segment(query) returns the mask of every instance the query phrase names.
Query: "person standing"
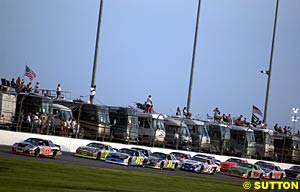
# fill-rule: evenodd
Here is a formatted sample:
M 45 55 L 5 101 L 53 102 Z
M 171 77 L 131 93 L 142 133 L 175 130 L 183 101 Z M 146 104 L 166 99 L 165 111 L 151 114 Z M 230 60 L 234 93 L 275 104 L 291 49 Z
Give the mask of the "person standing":
M 146 111 L 149 112 L 150 106 L 153 105 L 152 100 L 152 99 L 151 95 L 149 95 L 146 101 Z
M 56 95 L 57 95 L 56 99 L 61 98 L 62 89 L 60 84 L 58 84 L 56 91 Z
M 39 82 L 36 82 L 34 89 L 34 93 L 39 93 L 40 91 L 40 86 Z
M 94 97 L 96 93 L 96 85 L 92 85 L 94 86 L 91 86 L 90 93 L 90 104 L 93 104 Z

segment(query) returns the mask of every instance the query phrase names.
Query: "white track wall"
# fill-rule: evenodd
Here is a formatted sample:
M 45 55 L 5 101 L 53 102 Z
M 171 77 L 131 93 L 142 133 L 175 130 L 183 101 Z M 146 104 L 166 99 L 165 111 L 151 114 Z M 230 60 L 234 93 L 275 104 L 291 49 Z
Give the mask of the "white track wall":
M 26 139 L 30 137 L 42 138 L 43 139 L 51 140 L 56 144 L 60 145 L 62 149 L 62 151 L 68 152 L 72 152 L 74 153 L 79 146 L 83 146 L 86 145 L 91 142 L 96 142 L 93 140 L 89 140 L 79 139 L 64 137 L 45 135 L 36 134 L 19 132 L 14 132 L 10 131 L 0 130 L 0 145 L 4 145 L 11 146 L 16 142 L 18 142 Z M 153 152 L 160 152 L 169 153 L 174 151 L 185 152 L 183 153 L 188 153 L 193 156 L 194 155 L 200 153 L 193 152 L 176 150 L 163 148 L 159 148 L 142 146 L 140 147 L 151 150 Z M 121 148 L 126 148 L 137 147 L 137 145 L 130 145 L 117 143 L 103 142 L 102 142 L 110 145 L 114 148 L 120 149 Z M 292 164 L 280 163 L 275 162 L 275 164 L 279 166 L 283 169 L 286 169 L 294 165 Z M 213 155 L 215 158 L 221 161 L 225 161 L 231 157 L 229 156 Z M 249 163 L 254 163 L 259 160 L 247 159 Z

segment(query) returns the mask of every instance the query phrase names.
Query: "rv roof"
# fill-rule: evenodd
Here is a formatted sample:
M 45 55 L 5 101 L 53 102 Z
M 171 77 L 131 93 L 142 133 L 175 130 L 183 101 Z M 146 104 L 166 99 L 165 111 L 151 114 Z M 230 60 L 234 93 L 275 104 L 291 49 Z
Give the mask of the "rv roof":
M 150 113 L 138 112 L 137 115 L 138 113 L 138 117 L 152 118 L 157 119 L 164 120 L 164 116 L 162 114 L 154 113 Z
M 245 127 L 232 125 L 228 127 L 231 129 L 236 130 L 241 130 L 250 132 L 254 132 L 252 129 Z
M 190 125 L 204 125 L 204 122 L 199 120 L 193 119 L 184 119 L 185 124 Z
M 167 118 L 166 120 L 165 118 L 165 123 L 168 125 L 176 126 L 181 127 L 187 127 L 187 125 L 182 121 L 172 118 Z
M 58 108 L 62 109 L 66 111 L 71 111 L 71 109 L 63 105 L 57 104 L 52 104 L 53 109 L 54 108 Z

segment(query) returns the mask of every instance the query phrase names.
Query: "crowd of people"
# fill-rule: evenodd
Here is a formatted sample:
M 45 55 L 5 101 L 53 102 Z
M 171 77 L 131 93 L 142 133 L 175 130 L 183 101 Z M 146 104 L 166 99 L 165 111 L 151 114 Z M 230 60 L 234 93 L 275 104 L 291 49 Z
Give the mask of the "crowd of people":
M 274 131 L 276 131 L 276 132 L 285 134 L 290 135 L 292 134 L 292 128 L 289 126 L 284 126 L 282 130 L 282 127 L 280 125 L 279 126 L 277 122 L 274 126 Z

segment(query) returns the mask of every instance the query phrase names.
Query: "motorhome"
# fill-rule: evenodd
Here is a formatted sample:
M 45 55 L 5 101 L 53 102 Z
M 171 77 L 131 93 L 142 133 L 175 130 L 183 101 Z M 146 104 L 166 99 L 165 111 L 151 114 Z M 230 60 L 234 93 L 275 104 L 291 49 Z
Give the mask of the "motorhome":
M 138 120 L 137 111 L 134 109 L 130 107 L 117 107 L 109 106 L 109 112 L 110 126 L 111 136 L 112 141 L 117 140 L 117 141 L 121 141 L 124 143 L 138 143 Z
M 51 122 L 52 127 L 51 131 L 54 135 L 58 135 L 61 130 L 61 121 L 64 120 L 70 121 L 73 120 L 73 114 L 71 109 L 63 105 L 57 104 L 53 103 L 55 104 L 52 104 L 52 124 Z
M 226 154 L 228 154 L 230 151 L 230 130 L 228 125 L 211 121 L 208 121 L 204 123 L 208 131 L 208 133 L 210 137 L 210 143 L 211 141 L 210 148 L 210 153 L 221 154 L 221 155 Z
M 281 133 L 274 132 L 274 153 L 275 160 L 279 162 L 296 163 L 300 163 L 300 136 L 298 135 L 289 135 Z
M 142 144 L 153 146 L 158 145 L 158 146 L 162 146 L 165 138 L 166 133 L 165 132 L 164 118 L 163 114 L 138 112 L 137 114 L 138 116 L 138 124 L 139 128 L 138 132 L 139 142 Z
M 192 142 L 192 138 L 189 130 L 187 126 L 184 122 L 184 120 L 183 118 L 180 120 L 176 118 L 168 116 L 166 116 L 165 119 L 166 135 L 164 143 L 166 147 L 167 146 L 172 147 L 178 149 L 190 150 Z
M 229 155 L 237 156 L 247 158 L 253 158 L 255 155 L 255 142 L 254 131 L 251 129 L 247 127 L 232 125 L 230 127 L 229 125 L 230 132 L 229 151 Z
M 16 103 L 17 99 L 16 94 L 9 93 L 5 92 L 0 92 L 0 123 L 1 127 L 4 126 L 10 126 L 13 122 L 15 117 Z
M 267 129 L 256 128 L 252 127 L 251 129 L 254 131 L 255 141 L 255 148 L 256 150 L 255 155 L 254 157 L 258 159 L 263 159 L 263 158 L 272 160 L 273 158 L 274 160 L 274 141 L 273 130 Z
M 72 110 L 74 118 L 76 119 L 78 124 L 79 124 L 79 131 L 78 136 L 81 138 L 91 139 L 102 140 L 102 141 L 111 139 L 110 138 L 110 128 L 109 111 L 107 106 L 91 104 L 86 103 L 82 102 L 74 101 L 54 100 L 54 102 L 68 107 Z

